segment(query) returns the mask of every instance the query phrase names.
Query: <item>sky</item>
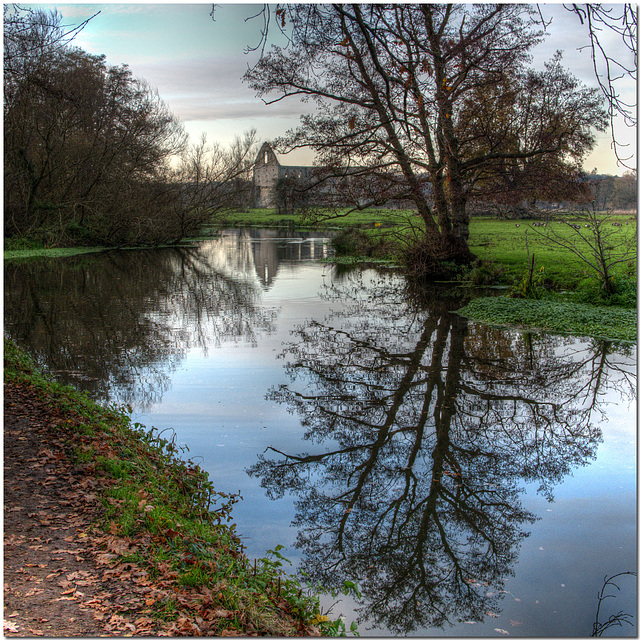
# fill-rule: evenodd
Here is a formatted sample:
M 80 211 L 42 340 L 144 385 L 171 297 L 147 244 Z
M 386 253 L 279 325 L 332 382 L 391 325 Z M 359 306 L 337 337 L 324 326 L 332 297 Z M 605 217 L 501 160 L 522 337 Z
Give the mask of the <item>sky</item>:
M 99 12 L 76 37 L 75 44 L 90 53 L 105 54 L 109 65 L 128 64 L 135 76 L 146 80 L 181 121 L 194 144 L 205 133 L 209 142 L 228 143 L 254 127 L 261 141 L 268 141 L 296 126 L 301 113 L 312 108 L 291 98 L 268 106 L 241 79 L 248 65 L 256 60 L 256 54 L 246 54 L 247 47 L 259 43 L 261 20 L 247 20 L 259 11 L 262 5 L 237 3 L 216 5 L 214 21 L 211 16 L 212 4 L 148 4 L 42 4 L 37 7 L 59 10 L 65 24 L 74 25 Z M 587 43 L 587 32 L 576 17 L 558 4 L 541 5 L 546 18 L 553 18 L 548 38 L 536 51 L 534 65 L 540 67 L 557 49 L 564 50 L 563 65 L 590 86 L 596 83 L 589 52 L 577 50 Z M 584 161 L 586 171 L 597 169 L 598 173 L 621 175 L 627 168 L 618 164 L 611 148 L 611 134 L 599 134 L 596 150 Z M 618 124 L 617 138 L 628 145 L 623 154 L 633 156 L 627 165 L 636 166 L 637 132 Z M 286 164 L 312 164 L 313 156 L 310 151 L 299 150 L 287 156 Z M 630 79 L 623 84 L 630 101 L 635 104 L 636 86 Z M 623 51 L 616 42 L 611 50 Z

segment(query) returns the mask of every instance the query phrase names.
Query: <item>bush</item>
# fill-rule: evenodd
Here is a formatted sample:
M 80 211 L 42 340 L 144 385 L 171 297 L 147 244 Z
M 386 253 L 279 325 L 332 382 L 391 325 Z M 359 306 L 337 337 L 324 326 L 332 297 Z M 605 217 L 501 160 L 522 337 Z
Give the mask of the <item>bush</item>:
M 407 275 L 411 278 L 416 278 L 432 280 L 454 280 L 459 278 L 468 262 L 467 255 L 458 254 L 456 247 L 448 245 L 446 241 L 438 236 L 426 236 L 405 249 L 402 259 Z
M 478 260 L 472 264 L 462 276 L 461 281 L 467 284 L 478 286 L 489 286 L 503 283 L 505 278 L 505 268 L 501 265 L 497 265 L 490 261 L 484 261 Z
M 612 280 L 614 290 L 612 294 L 607 294 L 603 289 L 600 282 L 594 279 L 586 280 L 580 283 L 574 297 L 575 301 L 585 303 L 607 306 L 620 306 L 625 308 L 634 309 L 637 307 L 637 281 L 623 276 L 614 276 Z
M 372 258 L 377 258 L 386 257 L 393 251 L 387 238 L 379 235 L 368 233 L 355 227 L 345 229 L 339 233 L 332 239 L 332 243 L 336 256 L 350 256 Z

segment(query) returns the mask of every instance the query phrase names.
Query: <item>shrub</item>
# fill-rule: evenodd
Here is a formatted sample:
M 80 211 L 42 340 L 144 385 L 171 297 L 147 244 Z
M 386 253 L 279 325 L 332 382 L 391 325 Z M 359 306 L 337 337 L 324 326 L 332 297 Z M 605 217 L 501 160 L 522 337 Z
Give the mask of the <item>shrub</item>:
M 580 283 L 574 297 L 577 302 L 587 303 L 608 306 L 620 306 L 625 308 L 634 309 L 637 305 L 637 282 L 633 279 L 622 276 L 615 276 L 612 278 L 613 290 L 612 294 L 607 294 L 603 289 L 600 282 L 594 279 L 586 280 Z
M 451 280 L 459 278 L 466 262 L 463 256 L 457 261 L 455 248 L 447 245 L 446 241 L 438 236 L 426 236 L 408 246 L 403 252 L 402 259 L 407 275 L 411 278 L 417 278 Z
M 505 274 L 505 268 L 501 265 L 497 265 L 491 261 L 486 261 L 478 260 L 471 265 L 466 272 L 462 275 L 461 280 L 466 283 L 476 286 L 490 286 L 504 282 Z

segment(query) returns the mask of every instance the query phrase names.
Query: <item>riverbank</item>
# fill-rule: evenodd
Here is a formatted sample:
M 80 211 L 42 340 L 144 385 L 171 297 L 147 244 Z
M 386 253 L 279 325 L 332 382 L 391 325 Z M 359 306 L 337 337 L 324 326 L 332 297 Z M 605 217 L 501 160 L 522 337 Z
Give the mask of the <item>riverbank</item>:
M 468 269 L 476 273 L 459 273 L 460 280 L 484 280 L 475 284 L 496 284 L 509 285 L 520 280 L 528 272 L 530 255 L 535 255 L 537 271 L 542 271 L 541 283 L 554 290 L 574 290 L 588 275 L 585 263 L 565 248 L 542 241 L 543 233 L 539 223 L 532 220 L 513 220 L 477 216 L 470 219 L 469 247 L 481 263 Z M 227 213 L 213 224 L 211 229 L 230 227 L 273 227 L 306 230 L 330 229 L 337 233 L 338 255 L 350 263 L 370 262 L 371 258 L 397 263 L 409 238 L 423 229 L 422 220 L 411 210 L 378 209 L 356 212 L 336 217 L 319 219 L 297 214 L 280 214 L 274 209 L 252 209 Z M 637 221 L 635 212 L 617 212 L 611 215 L 611 220 L 621 237 L 633 237 Z M 635 271 L 625 274 L 635 277 Z
M 601 299 L 596 281 L 589 277 L 588 265 L 566 248 L 545 243 L 532 222 L 478 217 L 471 220 L 470 248 L 479 260 L 473 265 L 459 268 L 452 276 L 452 285 L 472 287 L 499 286 L 516 295 L 488 298 L 478 301 L 464 309 L 464 315 L 474 321 L 495 325 L 520 327 L 567 334 L 622 340 L 635 341 L 637 332 L 637 278 L 635 261 L 618 264 L 615 279 L 616 295 L 608 300 Z M 345 217 L 315 221 L 298 214 L 279 214 L 274 210 L 260 209 L 227 214 L 207 230 L 212 234 L 225 226 L 248 227 L 275 227 L 302 230 L 331 229 L 335 236 L 333 240 L 337 255 L 331 260 L 342 266 L 398 266 L 401 261 L 401 247 L 409 228 L 419 228 L 420 222 L 411 211 L 379 210 L 355 213 Z M 33 249 L 5 251 L 5 259 L 18 259 L 34 257 L 56 257 L 81 252 L 82 249 Z M 635 233 L 635 214 L 621 213 L 615 217 L 619 222 L 610 221 L 612 232 L 628 239 Z M 522 289 L 536 287 L 534 299 L 522 300 Z M 535 255 L 535 271 L 532 285 L 529 260 Z
M 281 570 L 282 556 L 277 548 L 266 558 L 249 561 L 229 517 L 236 497 L 217 493 L 200 467 L 182 460 L 173 440 L 155 435 L 132 423 L 126 413 L 99 406 L 71 387 L 63 387 L 41 374 L 17 347 L 5 341 L 4 361 L 5 401 L 5 543 L 4 550 L 5 610 L 4 631 L 7 636 L 90 636 L 235 635 L 306 636 L 339 631 L 343 623 L 321 616 L 318 599 Z

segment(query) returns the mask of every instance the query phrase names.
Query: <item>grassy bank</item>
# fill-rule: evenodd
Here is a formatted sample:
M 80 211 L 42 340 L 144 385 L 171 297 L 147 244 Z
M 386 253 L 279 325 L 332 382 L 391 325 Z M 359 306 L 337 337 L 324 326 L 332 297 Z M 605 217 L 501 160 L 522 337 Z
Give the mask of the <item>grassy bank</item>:
M 86 247 L 81 248 L 39 248 L 17 249 L 8 249 L 3 252 L 4 260 L 36 258 L 54 258 L 65 257 L 84 254 L 100 252 L 105 250 L 104 248 Z
M 149 615 L 166 622 L 189 620 L 196 630 L 206 624 L 206 635 L 268 635 L 275 636 L 337 634 L 346 631 L 342 620 L 331 621 L 322 614 L 317 596 L 283 571 L 283 558 L 279 547 L 253 562 L 244 554 L 242 545 L 231 519 L 231 510 L 237 497 L 216 492 L 205 472 L 196 465 L 182 459 L 174 438 L 158 434 L 132 422 L 127 412 L 99 405 L 72 387 L 59 385 L 36 369 L 30 359 L 11 342 L 4 341 L 4 384 L 28 385 L 51 407 L 51 423 L 64 439 L 78 469 L 91 476 L 100 507 L 96 509 L 94 529 L 111 538 L 106 556 L 113 565 L 125 562 L 144 570 L 150 579 L 162 584 L 169 597 L 149 603 Z M 354 589 L 355 585 L 346 583 L 345 590 Z

